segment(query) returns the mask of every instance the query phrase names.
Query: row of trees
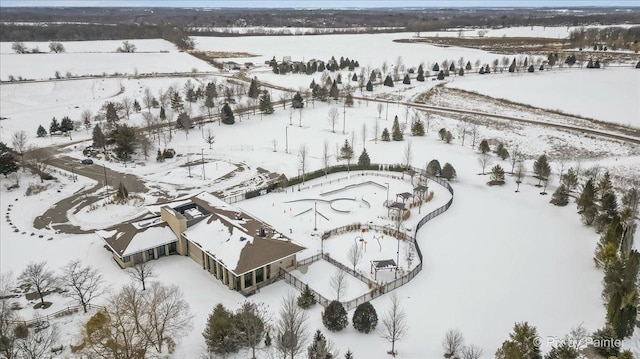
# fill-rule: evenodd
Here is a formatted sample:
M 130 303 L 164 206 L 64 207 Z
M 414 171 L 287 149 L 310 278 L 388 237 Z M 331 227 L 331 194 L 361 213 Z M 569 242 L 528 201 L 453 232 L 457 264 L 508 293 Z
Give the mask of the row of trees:
M 37 46 L 32 49 L 27 48 L 24 42 L 14 42 L 11 47 L 13 51 L 18 54 L 35 53 L 43 53 Z M 50 52 L 55 53 L 62 53 L 66 51 L 64 45 L 60 42 L 54 41 L 49 43 L 49 48 Z

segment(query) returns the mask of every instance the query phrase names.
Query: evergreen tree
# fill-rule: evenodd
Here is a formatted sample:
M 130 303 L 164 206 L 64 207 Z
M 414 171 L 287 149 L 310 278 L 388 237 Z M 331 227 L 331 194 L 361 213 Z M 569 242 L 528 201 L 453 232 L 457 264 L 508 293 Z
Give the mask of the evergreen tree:
M 161 107 L 160 110 L 159 117 L 161 121 L 165 121 L 167 117 L 166 118 L 166 113 L 164 107 Z
M 298 109 L 300 109 L 304 107 L 304 100 L 300 92 L 296 92 L 292 100 L 292 107 Z
M 579 359 L 580 353 L 568 341 L 562 341 L 559 345 L 552 347 L 552 348 L 546 356 L 545 354 L 545 359 Z
M 459 77 L 460 76 L 464 76 L 464 72 L 465 73 L 463 68 L 460 68 L 458 72 Z
M 341 159 L 345 159 L 349 163 L 351 159 L 352 159 L 354 154 L 352 146 L 349 143 L 345 138 L 345 142 L 343 146 L 341 147 L 340 152 L 340 157 Z
M 599 181 L 596 188 L 597 198 L 601 201 L 603 200 L 605 195 L 613 190 L 613 187 L 609 171 L 606 171 L 602 177 Z
M 0 142 L 0 174 L 5 175 L 5 179 L 9 174 L 17 172 L 19 168 L 18 164 L 14 155 L 10 149 L 4 143 Z
M 490 68 L 488 64 L 485 65 L 485 71 L 484 69 L 485 74 L 490 74 L 491 72 Z
M 352 107 L 354 103 L 353 97 L 351 93 L 352 92 L 347 92 L 346 96 L 345 97 L 345 106 L 350 107 Z
M 338 301 L 334 300 L 329 304 L 325 310 L 322 315 L 322 321 L 325 327 L 331 331 L 340 331 L 345 328 L 348 324 L 348 320 L 347 313 L 342 304 Z
M 566 173 L 562 176 L 562 183 L 564 184 L 568 191 L 573 191 L 576 187 L 578 183 L 578 178 L 574 169 L 573 168 L 569 168 Z
M 371 163 L 371 161 L 367 152 L 366 149 L 363 149 L 363 151 L 359 157 L 358 160 L 358 165 L 361 166 L 369 166 Z
M 452 61 L 449 67 L 449 71 L 451 72 L 454 72 L 455 70 L 455 65 Z
M 595 331 L 592 335 L 593 342 L 602 344 L 595 346 L 596 351 L 603 356 L 607 358 L 615 358 L 619 354 L 620 350 L 619 346 L 615 344 L 616 335 L 613 329 L 607 326 L 605 328 Z
M 314 336 L 313 342 L 311 344 L 307 349 L 308 359 L 336 359 L 332 350 L 331 346 L 320 330 L 317 330 Z
M 237 330 L 234 325 L 234 315 L 221 304 L 217 304 L 213 311 L 209 316 L 207 322 L 203 335 L 207 346 L 208 352 L 224 355 L 238 351 L 239 347 Z
M 135 153 L 137 146 L 137 137 L 135 132 L 135 128 L 129 126 L 125 124 L 116 127 L 109 135 L 109 142 L 112 142 L 114 145 L 114 152 L 118 158 L 125 161 L 130 160 L 131 156 Z
M 110 123 L 114 123 L 118 121 L 120 118 L 118 114 L 118 111 L 115 104 L 112 102 L 108 102 L 105 106 L 105 113 L 106 121 Z
M 510 155 L 508 151 L 505 147 L 503 147 L 498 151 L 498 155 L 502 160 L 506 160 Z
M 444 179 L 450 180 L 454 179 L 457 177 L 457 173 L 453 167 L 450 163 L 445 163 L 444 167 L 442 169 L 441 173 L 441 177 L 446 178 Z
M 251 81 L 248 92 L 248 96 L 251 98 L 257 99 L 259 97 L 260 93 L 259 87 L 257 82 L 257 78 L 255 76 Z
M 187 129 L 191 127 L 191 119 L 187 113 L 183 112 L 178 115 L 176 122 L 176 127 L 182 129 Z
M 423 69 L 422 65 L 419 65 L 417 72 L 417 74 L 416 81 L 420 81 L 421 82 L 425 81 L 424 73 L 424 69 Z
M 437 79 L 440 80 L 444 80 L 445 75 L 443 71 L 440 71 L 438 74 Z
M 69 132 L 73 130 L 73 123 L 71 120 L 68 116 L 64 116 L 66 117 L 63 117 L 60 123 L 60 128 L 59 126 L 60 131 L 65 132 Z
M 171 109 L 175 112 L 182 112 L 184 108 L 183 103 L 183 101 L 179 93 L 177 91 L 175 92 L 174 92 L 172 97 L 171 100 Z
M 410 79 L 409 74 L 405 74 L 403 81 L 404 82 L 402 83 L 407 85 L 411 84 L 411 83 Z
M 351 352 L 349 348 L 345 354 L 345 357 L 343 358 L 348 359 L 355 359 L 355 357 L 352 352 Z
M 390 140 L 390 136 L 389 132 L 387 128 L 384 128 L 381 135 L 381 141 L 384 141 L 389 142 Z
M 45 137 L 47 136 L 47 132 L 45 128 L 41 125 L 40 124 L 37 130 L 37 137 L 42 138 L 40 137 Z
M 516 64 L 516 59 L 514 58 L 508 70 L 511 73 L 515 72 Z
M 338 100 L 339 96 L 339 90 L 337 86 L 337 82 L 334 80 L 329 91 L 329 96 L 335 100 Z
M 440 138 L 440 139 L 444 141 L 446 137 L 447 130 L 445 128 L 441 128 L 438 132 L 438 134 Z
M 93 146 L 95 148 L 101 148 L 105 149 L 106 145 L 106 139 L 99 125 L 97 123 L 94 127 L 92 134 Z
M 311 82 L 309 87 L 312 91 L 317 85 L 315 81 L 315 79 L 312 79 L 312 82 Z
M 424 124 L 421 120 L 417 119 L 412 120 L 411 129 L 411 134 L 414 136 L 423 136 L 425 135 L 425 131 Z
M 378 317 L 375 309 L 370 302 L 366 302 L 357 306 L 356 310 L 354 312 L 352 320 L 353 326 L 355 329 L 362 333 L 369 333 L 375 330 L 378 321 Z
M 387 75 L 383 83 L 384 86 L 393 87 L 394 87 L 394 83 L 391 77 L 392 76 Z
M 49 133 L 52 134 L 55 132 L 61 131 L 60 130 L 60 125 L 55 117 L 51 120 L 50 126 Z
M 501 185 L 505 183 L 505 176 L 503 168 L 499 165 L 495 165 L 491 170 L 490 180 L 489 184 L 492 185 Z
M 141 110 L 141 106 L 139 102 L 138 102 L 136 98 L 133 103 L 133 108 L 136 113 L 140 112 Z
M 484 67 L 480 67 L 479 71 L 477 72 L 481 75 L 484 75 L 485 73 Z
M 164 162 L 164 158 L 165 159 L 162 152 L 161 152 L 159 148 L 157 151 L 157 155 L 156 158 L 157 162 Z
M 308 285 L 305 285 L 305 288 L 298 298 L 297 301 L 298 306 L 304 309 L 307 309 L 316 304 L 316 299 L 313 293 L 310 289 Z
M 270 114 L 274 113 L 274 110 L 268 91 L 264 90 L 261 95 L 260 98 L 259 108 L 262 113 L 265 114 Z
M 568 203 L 568 192 L 564 184 L 561 184 L 556 190 L 553 194 L 550 203 L 551 203 L 557 206 L 566 206 Z
M 426 170 L 427 174 L 431 176 L 436 177 L 440 176 L 442 171 L 441 165 L 437 159 L 432 159 L 428 164 L 426 168 Z
M 544 154 L 534 161 L 533 168 L 534 173 L 539 180 L 538 186 L 542 182 L 540 181 L 547 180 L 551 172 L 551 168 L 546 155 Z
M 228 103 L 225 103 L 222 108 L 221 111 L 221 115 L 220 115 L 222 123 L 230 125 L 235 123 L 233 111 L 232 110 Z
M 435 63 L 432 68 L 433 73 L 434 72 L 438 72 L 440 71 L 440 67 L 438 63 Z
M 369 80 L 366 85 L 366 91 L 372 92 L 373 90 L 373 86 L 371 80 Z
M 391 134 L 393 141 L 403 141 L 403 135 L 400 129 L 400 128 L 397 116 L 395 116 L 394 121 L 392 127 L 392 134 Z
M 577 201 L 578 213 L 582 214 L 583 221 L 588 225 L 592 224 L 597 214 L 597 208 L 595 204 L 595 189 L 593 184 L 593 180 L 591 177 L 585 184 L 582 191 L 580 196 Z
M 358 81 L 358 77 L 356 73 L 354 73 L 352 77 L 351 76 L 351 80 L 354 82 L 357 82 Z
M 465 70 L 469 71 L 472 70 L 472 66 L 470 62 L 471 61 L 468 61 L 465 67 Z
M 490 148 L 487 140 L 485 139 L 484 139 L 480 142 L 479 146 L 479 150 L 484 154 L 484 153 L 488 153 L 490 150 Z
M 128 191 L 122 182 L 120 182 L 117 193 L 116 194 L 116 198 L 120 201 L 124 201 L 128 199 L 129 195 Z
M 527 70 L 529 73 L 533 73 L 535 70 L 533 65 L 531 65 L 527 68 L 529 69 Z
M 540 350 L 540 343 L 538 339 L 537 329 L 526 322 L 523 323 L 515 323 L 513 332 L 509 334 L 509 339 L 505 341 L 495 354 L 495 359 L 543 359 Z
M 216 85 L 213 83 L 211 82 L 207 84 L 205 90 L 205 97 L 208 97 L 217 98 L 218 94 L 217 93 Z
M 197 101 L 197 97 L 196 93 L 192 87 L 189 87 L 187 90 L 185 97 L 186 101 L 193 103 Z

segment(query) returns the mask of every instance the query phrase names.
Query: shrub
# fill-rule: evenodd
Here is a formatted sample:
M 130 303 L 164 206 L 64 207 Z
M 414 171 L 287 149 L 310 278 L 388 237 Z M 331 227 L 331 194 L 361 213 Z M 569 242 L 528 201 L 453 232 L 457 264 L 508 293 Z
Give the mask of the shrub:
M 308 285 L 306 285 L 304 290 L 298 298 L 297 301 L 298 306 L 304 309 L 307 309 L 316 304 L 316 299 L 314 295 L 311 291 Z
M 336 332 L 340 331 L 346 327 L 348 323 L 347 313 L 342 304 L 338 301 L 334 300 L 328 306 L 323 313 L 322 318 L 323 323 L 328 330 Z
M 360 332 L 365 333 L 369 333 L 374 330 L 377 324 L 378 320 L 377 314 L 375 309 L 370 302 L 366 302 L 357 306 L 353 316 L 352 321 L 354 328 Z

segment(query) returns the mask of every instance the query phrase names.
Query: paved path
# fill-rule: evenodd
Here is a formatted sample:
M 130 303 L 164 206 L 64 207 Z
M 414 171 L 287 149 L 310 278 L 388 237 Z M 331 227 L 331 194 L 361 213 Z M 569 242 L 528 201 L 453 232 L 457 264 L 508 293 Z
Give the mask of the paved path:
M 78 226 L 71 225 L 67 216 L 68 211 L 77 206 L 77 210 L 96 202 L 105 196 L 101 190 L 104 186 L 105 176 L 106 173 L 107 184 L 113 188 L 117 187 L 122 182 L 130 192 L 147 192 L 149 190 L 141 179 L 134 175 L 121 173 L 96 164 L 88 165 L 81 164 L 80 160 L 63 155 L 52 159 L 49 165 L 64 170 L 96 180 L 98 184 L 92 188 L 81 191 L 54 204 L 41 215 L 34 220 L 34 228 L 40 229 L 50 226 L 57 231 L 68 233 L 81 234 L 94 232 L 80 229 Z

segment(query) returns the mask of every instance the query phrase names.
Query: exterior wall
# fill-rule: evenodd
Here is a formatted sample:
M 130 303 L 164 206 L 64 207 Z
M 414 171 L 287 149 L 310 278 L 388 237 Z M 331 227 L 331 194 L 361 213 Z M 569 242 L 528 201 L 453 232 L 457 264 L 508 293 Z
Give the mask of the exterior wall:
M 293 255 L 286 257 L 279 261 L 270 264 L 270 269 L 269 278 L 272 278 L 278 276 L 280 268 L 286 271 L 290 271 L 296 268 L 296 256 L 294 253 Z
M 203 261 L 203 254 L 202 250 L 195 245 L 190 243 L 189 247 L 188 256 L 197 263 L 203 268 L 205 263 Z
M 187 250 L 187 246 L 186 241 L 181 235 L 187 228 L 187 222 L 185 217 L 169 208 L 161 207 L 161 218 L 166 221 L 169 226 L 176 236 L 178 240 L 177 248 L 177 252 L 182 255 L 188 255 Z

